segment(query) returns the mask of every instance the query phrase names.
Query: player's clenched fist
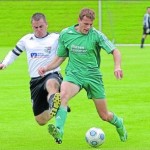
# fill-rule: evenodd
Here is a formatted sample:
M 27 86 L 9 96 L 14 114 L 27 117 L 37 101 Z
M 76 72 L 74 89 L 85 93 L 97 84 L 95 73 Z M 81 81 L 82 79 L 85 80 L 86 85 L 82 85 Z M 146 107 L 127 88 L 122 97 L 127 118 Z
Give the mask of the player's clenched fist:
M 5 68 L 5 65 L 0 63 L 0 70 Z
M 38 70 L 39 75 L 43 77 L 46 72 L 47 71 L 45 65 L 44 67 L 40 67 Z

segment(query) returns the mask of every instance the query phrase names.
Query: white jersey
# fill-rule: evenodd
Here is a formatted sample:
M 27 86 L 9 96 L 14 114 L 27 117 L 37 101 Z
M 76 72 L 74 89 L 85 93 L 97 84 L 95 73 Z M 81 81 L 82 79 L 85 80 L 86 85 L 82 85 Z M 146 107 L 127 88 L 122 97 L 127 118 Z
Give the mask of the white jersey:
M 6 66 L 12 63 L 15 59 L 17 57 L 24 51 L 26 51 L 28 64 L 28 70 L 31 78 L 35 77 L 39 77 L 38 70 L 39 67 L 44 66 L 52 61 L 53 59 L 56 55 L 56 50 L 57 50 L 59 34 L 55 33 L 48 33 L 45 37 L 41 38 L 37 38 L 32 32 L 32 34 L 28 34 L 21 38 L 17 43 L 15 48 L 10 52 L 11 54 L 8 54 L 6 57 L 3 62 Z M 47 74 L 51 72 L 53 72 L 60 71 L 60 67 L 57 68 L 46 73 Z M 8 55 L 9 55 L 11 56 L 9 57 Z
M 145 29 L 150 28 L 150 14 L 146 13 L 144 16 L 143 23 L 144 28 L 147 28 Z

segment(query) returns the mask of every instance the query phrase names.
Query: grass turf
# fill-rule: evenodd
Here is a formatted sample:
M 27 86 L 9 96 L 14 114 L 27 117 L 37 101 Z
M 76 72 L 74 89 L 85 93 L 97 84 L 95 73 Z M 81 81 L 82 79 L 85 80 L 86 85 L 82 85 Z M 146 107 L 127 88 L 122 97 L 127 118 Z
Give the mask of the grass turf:
M 47 125 L 40 127 L 35 121 L 32 113 L 29 90 L 29 78 L 27 72 L 25 53 L 13 64 L 6 69 L 7 70 L 0 71 L 0 76 L 1 80 L 0 85 L 0 121 L 0 134 L 1 132 L 0 141 L 0 149 L 3 150 L 27 150 L 49 150 L 47 149 L 55 150 L 59 149 L 66 150 L 70 149 L 73 150 L 87 150 L 92 148 L 87 145 L 85 141 L 85 133 L 89 128 L 94 126 L 102 128 L 106 135 L 106 142 L 99 148 L 106 150 L 115 150 L 119 149 L 128 150 L 145 150 L 150 147 L 149 138 L 150 137 L 149 128 L 150 124 L 149 119 L 149 108 L 150 110 L 149 100 L 150 96 L 149 91 L 149 86 L 150 82 L 149 77 L 149 68 L 150 62 L 148 61 L 150 56 L 148 47 L 141 49 L 137 47 L 118 47 L 121 51 L 123 61 L 122 66 L 124 73 L 124 78 L 121 80 L 116 80 L 113 74 L 113 64 L 112 57 L 102 52 L 102 64 L 101 68 L 103 73 L 106 92 L 108 100 L 108 106 L 109 110 L 113 111 L 120 116 L 124 118 L 126 127 L 128 131 L 128 141 L 124 143 L 120 142 L 118 135 L 113 126 L 99 119 L 93 104 L 91 100 L 87 100 L 86 94 L 84 90 L 71 100 L 70 105 L 73 111 L 68 116 L 65 128 L 65 133 L 62 145 L 57 145 L 47 131 Z M 10 48 L 0 48 L 0 55 L 1 55 Z M 62 73 L 64 73 L 65 62 L 62 66 Z M 54 119 L 50 122 L 53 123 Z
M 65 128 L 65 133 L 63 143 L 62 145 L 57 145 L 49 135 L 47 131 L 47 126 L 39 127 L 35 121 L 32 113 L 29 90 L 29 79 L 27 69 L 25 54 L 19 57 L 17 61 L 6 69 L 7 70 L 0 71 L 0 139 L 0 150 L 50 150 L 59 150 L 57 149 L 66 150 L 88 150 L 92 148 L 87 145 L 84 138 L 86 131 L 91 127 L 96 126 L 102 128 L 106 135 L 106 142 L 99 148 L 106 150 L 145 150 L 150 148 L 149 140 L 150 136 L 149 129 L 150 124 L 149 117 L 149 111 L 150 107 L 149 102 L 150 95 L 149 92 L 150 76 L 149 69 L 150 61 L 149 46 L 142 49 L 135 47 L 119 47 L 122 53 L 123 61 L 122 65 L 124 73 L 124 80 L 118 81 L 114 78 L 113 69 L 112 57 L 102 52 L 102 69 L 108 102 L 108 106 L 109 110 L 113 111 L 120 116 L 124 117 L 126 126 L 128 131 L 129 138 L 126 143 L 121 143 L 114 127 L 109 124 L 104 122 L 99 119 L 93 104 L 90 100 L 87 100 L 85 91 L 81 91 L 70 103 L 72 111 L 68 116 Z M 30 18 L 33 13 L 37 12 L 43 12 L 47 17 L 49 24 L 49 31 L 52 32 L 56 31 L 58 32 L 63 28 L 76 23 L 78 13 L 81 8 L 86 7 L 90 7 L 96 11 L 96 19 L 94 25 L 98 29 L 98 1 L 0 1 L 1 24 L 0 25 L 0 61 L 4 57 L 7 52 L 12 49 L 12 48 L 20 37 L 27 33 L 32 31 L 30 23 Z M 149 1 L 102 1 L 102 31 L 111 39 L 115 37 L 116 43 L 139 43 L 141 36 L 143 14 L 145 13 L 145 8 L 149 5 Z M 61 66 L 63 75 L 66 62 Z M 111 13 L 111 21 L 107 18 Z M 147 38 L 146 43 L 149 42 Z
M 101 16 L 102 24 L 102 30 L 111 40 L 115 40 L 115 43 L 124 43 L 129 44 L 135 43 L 137 44 L 141 42 L 142 32 L 142 27 L 143 17 L 146 12 L 146 9 L 149 5 L 149 1 L 144 0 L 144 1 L 138 0 L 140 1 L 126 1 L 118 0 L 114 1 L 102 0 L 101 7 L 101 14 L 99 14 L 98 7 L 98 0 L 84 0 L 80 1 L 78 0 L 74 1 L 70 0 L 63 1 L 63 0 L 54 1 L 48 0 L 30 0 L 22 1 L 16 0 L 14 1 L 0 0 L 0 19 L 2 23 L 0 25 L 0 46 L 13 46 L 20 38 L 20 37 L 29 32 L 33 32 L 30 23 L 30 19 L 32 14 L 36 12 L 43 12 L 46 16 L 48 21 L 49 27 L 49 32 L 60 32 L 64 28 L 77 23 L 77 20 L 80 9 L 87 7 L 92 8 L 96 13 L 96 18 L 94 22 L 94 26 L 98 29 L 99 16 Z M 144 43 L 149 43 L 148 37 Z

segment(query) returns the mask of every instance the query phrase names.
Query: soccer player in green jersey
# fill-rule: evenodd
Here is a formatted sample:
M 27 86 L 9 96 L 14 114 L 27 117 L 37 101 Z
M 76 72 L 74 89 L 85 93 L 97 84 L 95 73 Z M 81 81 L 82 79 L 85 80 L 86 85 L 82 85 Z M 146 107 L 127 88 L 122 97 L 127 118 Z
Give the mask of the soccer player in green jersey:
M 125 142 L 127 139 L 127 132 L 123 123 L 123 119 L 119 117 L 114 113 L 107 110 L 106 97 L 100 69 L 99 70 L 101 60 L 100 55 L 100 50 L 105 50 L 108 54 L 112 54 L 114 61 L 114 74 L 117 79 L 121 79 L 123 77 L 123 73 L 121 69 L 121 57 L 120 53 L 112 43 L 107 38 L 104 34 L 92 27 L 95 18 L 95 14 L 93 10 L 87 8 L 83 8 L 80 13 L 78 20 L 78 24 L 67 28 L 63 30 L 60 34 L 57 52 L 57 55 L 52 62 L 38 69 L 39 74 L 42 76 L 48 71 L 53 69 L 60 65 L 68 56 L 68 63 L 66 69 L 66 75 L 61 85 L 61 91 L 60 95 L 61 99 L 61 105 L 58 110 L 56 116 L 56 127 L 52 124 L 49 125 L 49 133 L 53 136 L 57 143 L 62 143 L 62 139 L 64 132 L 64 126 L 67 116 L 67 107 L 68 101 L 78 93 L 79 93 L 82 88 L 86 90 L 88 98 L 93 100 L 98 113 L 101 119 L 110 123 L 115 126 L 118 133 L 120 137 L 121 141 Z

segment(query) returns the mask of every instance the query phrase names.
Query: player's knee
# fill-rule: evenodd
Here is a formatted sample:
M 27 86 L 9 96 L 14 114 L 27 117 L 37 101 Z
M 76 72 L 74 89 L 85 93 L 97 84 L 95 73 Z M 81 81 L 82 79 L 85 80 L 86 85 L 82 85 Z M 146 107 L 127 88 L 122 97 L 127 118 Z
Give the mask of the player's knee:
M 52 80 L 48 80 L 46 84 L 46 87 L 48 91 L 51 90 L 59 91 L 59 87 L 60 87 L 59 83 L 55 80 L 54 79 Z
M 103 121 L 108 121 L 109 119 L 108 115 L 106 114 L 101 114 L 100 117 Z
M 37 123 L 41 126 L 45 125 L 46 124 L 48 120 L 47 120 L 44 118 L 40 116 L 36 116 L 35 119 Z
M 46 124 L 45 122 L 38 120 L 36 120 L 39 125 L 42 126 Z

